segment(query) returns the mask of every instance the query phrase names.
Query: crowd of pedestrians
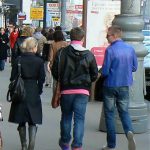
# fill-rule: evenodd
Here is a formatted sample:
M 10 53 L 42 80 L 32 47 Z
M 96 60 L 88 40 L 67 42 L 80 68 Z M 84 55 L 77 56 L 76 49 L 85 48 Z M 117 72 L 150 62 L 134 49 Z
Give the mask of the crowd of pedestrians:
M 10 81 L 13 81 L 16 77 L 18 73 L 18 62 L 21 62 L 21 75 L 24 81 L 24 85 L 26 93 L 25 98 L 21 99 L 19 103 L 12 102 L 11 105 L 8 122 L 18 123 L 18 130 L 20 138 L 22 150 L 34 150 L 37 130 L 37 124 L 42 124 L 42 105 L 40 96 L 43 91 L 43 86 L 53 88 L 53 94 L 56 88 L 56 83 L 60 82 L 60 95 L 61 93 L 60 102 L 61 112 L 59 145 L 62 150 L 74 150 L 82 150 L 83 146 L 84 128 L 86 108 L 90 95 L 90 91 L 92 82 L 95 82 L 98 76 L 98 67 L 93 53 L 84 47 L 83 44 L 85 37 L 85 33 L 83 29 L 78 26 L 70 30 L 70 42 L 66 42 L 66 33 L 63 32 L 60 26 L 53 29 L 43 29 L 39 27 L 35 29 L 28 26 L 21 28 L 14 26 L 6 33 L 4 28 L 1 28 L 0 33 L 0 71 L 4 70 L 7 57 L 10 56 L 11 68 L 12 66 Z M 101 150 L 115 150 L 116 144 L 116 138 L 114 118 L 115 109 L 117 109 L 128 141 L 128 150 L 136 150 L 136 146 L 134 138 L 134 131 L 132 127 L 132 123 L 128 112 L 129 98 L 129 88 L 132 84 L 133 80 L 132 73 L 137 70 L 137 58 L 134 49 L 128 44 L 121 39 L 122 31 L 119 26 L 110 26 L 108 29 L 106 38 L 110 44 L 107 48 L 105 53 L 104 62 L 100 71 L 103 79 L 103 99 L 105 119 L 107 131 L 107 144 Z M 27 144 L 26 129 L 28 125 L 29 139 L 28 138 L 29 144 Z M 72 121 L 74 122 L 73 127 L 73 135 L 71 135 Z M 10 55 L 7 54 L 10 50 Z

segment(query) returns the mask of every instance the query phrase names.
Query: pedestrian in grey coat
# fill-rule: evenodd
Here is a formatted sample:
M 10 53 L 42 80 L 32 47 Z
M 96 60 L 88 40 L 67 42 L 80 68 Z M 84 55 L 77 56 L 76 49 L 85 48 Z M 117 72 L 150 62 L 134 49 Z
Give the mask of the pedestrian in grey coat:
M 33 37 L 29 37 L 23 42 L 22 47 L 23 52 L 21 56 L 21 74 L 24 81 L 25 91 L 26 89 L 26 95 L 24 99 L 20 99 L 20 103 L 13 103 L 12 101 L 9 117 L 9 122 L 11 122 L 19 124 L 18 129 L 21 141 L 22 149 L 23 150 L 27 150 L 26 137 L 26 123 L 28 123 L 29 127 L 29 141 L 28 150 L 34 150 L 36 131 L 37 133 L 37 128 L 36 124 L 42 124 L 42 108 L 40 95 L 42 94 L 43 82 L 44 84 L 45 78 L 44 65 L 43 60 L 35 55 L 35 54 L 37 50 L 37 41 Z M 13 81 L 17 75 L 18 67 L 18 59 L 16 59 L 15 62 L 12 67 L 11 77 L 10 80 Z

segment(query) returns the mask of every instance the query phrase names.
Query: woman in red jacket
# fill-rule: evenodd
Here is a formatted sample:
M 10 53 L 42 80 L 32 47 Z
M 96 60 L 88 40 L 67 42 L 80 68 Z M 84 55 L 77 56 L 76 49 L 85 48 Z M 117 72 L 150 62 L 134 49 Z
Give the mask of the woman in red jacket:
M 12 65 L 16 57 L 15 56 L 16 54 L 14 46 L 17 39 L 19 35 L 19 28 L 17 26 L 15 27 L 13 33 L 12 31 L 9 38 L 10 42 L 11 54 L 11 63 Z

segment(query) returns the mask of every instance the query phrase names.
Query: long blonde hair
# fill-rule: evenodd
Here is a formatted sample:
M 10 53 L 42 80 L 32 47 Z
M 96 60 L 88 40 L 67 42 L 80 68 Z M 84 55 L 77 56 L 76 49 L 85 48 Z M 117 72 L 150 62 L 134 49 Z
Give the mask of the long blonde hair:
M 21 46 L 22 52 L 33 52 L 33 48 L 37 47 L 38 44 L 37 40 L 33 37 L 29 37 L 25 39 Z

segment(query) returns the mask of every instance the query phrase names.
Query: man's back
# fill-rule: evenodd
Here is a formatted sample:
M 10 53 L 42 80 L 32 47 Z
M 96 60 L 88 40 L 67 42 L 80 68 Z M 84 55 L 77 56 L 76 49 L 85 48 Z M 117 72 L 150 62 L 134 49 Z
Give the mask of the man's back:
M 129 86 L 131 85 L 133 81 L 132 76 L 132 72 L 136 71 L 137 67 L 137 60 L 134 49 L 130 46 L 121 40 L 116 40 L 107 48 L 106 52 L 106 56 L 105 58 L 103 67 L 102 72 L 103 75 L 106 76 L 106 80 L 104 82 L 104 86 L 112 87 Z
M 61 54 L 60 58 L 61 66 L 60 79 L 62 90 L 71 89 L 85 89 L 89 90 L 92 82 L 97 79 L 97 67 L 95 59 L 93 54 L 88 50 L 84 50 L 82 51 L 76 50 L 70 45 L 65 48 L 60 51 L 62 51 Z M 53 74 L 55 78 L 59 78 L 57 76 L 57 73 L 53 73 L 56 72 L 52 69 Z M 58 58 L 60 54 L 58 53 L 56 57 L 56 59 Z M 56 60 L 54 63 L 55 67 L 56 65 Z

